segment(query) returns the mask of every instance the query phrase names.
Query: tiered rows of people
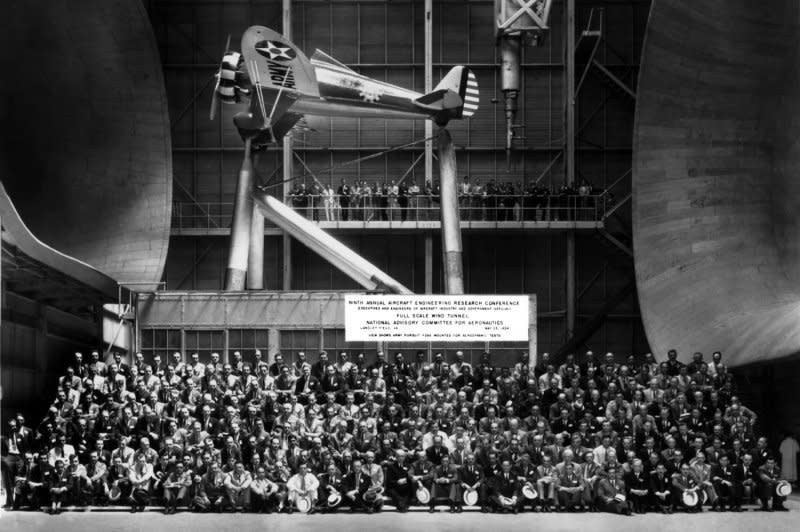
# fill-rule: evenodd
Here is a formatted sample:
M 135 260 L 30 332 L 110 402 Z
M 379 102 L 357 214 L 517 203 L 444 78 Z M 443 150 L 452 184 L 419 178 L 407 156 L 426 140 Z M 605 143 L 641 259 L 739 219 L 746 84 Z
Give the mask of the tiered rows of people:
M 187 364 L 178 352 L 164 365 L 159 356 L 149 363 L 138 353 L 130 366 L 118 354 L 106 365 L 95 351 L 87 363 L 79 352 L 59 382 L 57 397 L 43 420 L 31 430 L 22 415 L 10 420 L 2 441 L 3 475 L 13 509 L 44 507 L 57 514 L 65 504 L 84 506 L 128 505 L 135 512 L 160 504 L 169 515 L 184 507 L 194 511 L 309 512 L 346 510 L 376 512 L 387 502 L 403 513 L 418 504 L 434 512 L 441 504 L 458 513 L 467 505 L 485 512 L 600 511 L 625 514 L 661 511 L 740 510 L 757 498 L 763 510 L 785 510 L 783 503 L 790 489 L 765 439 L 754 434 L 757 417 L 733 395 L 732 380 L 718 352 L 708 364 L 698 352 L 690 364 L 682 364 L 673 350 L 664 363 L 657 364 L 651 355 L 618 363 L 611 352 L 598 362 L 590 351 L 580 365 L 571 354 L 557 367 L 544 353 L 539 364 L 531 368 L 526 353 L 514 367 L 495 368 L 486 352 L 474 369 L 459 351 L 449 364 L 439 352 L 431 363 L 421 351 L 411 363 L 399 352 L 389 364 L 382 352 L 368 365 L 362 352 L 352 362 L 344 351 L 332 362 L 323 351 L 312 365 L 302 352 L 288 365 L 278 353 L 270 365 L 256 351 L 250 364 L 237 351 L 223 364 L 216 353 L 204 364 L 195 353 Z

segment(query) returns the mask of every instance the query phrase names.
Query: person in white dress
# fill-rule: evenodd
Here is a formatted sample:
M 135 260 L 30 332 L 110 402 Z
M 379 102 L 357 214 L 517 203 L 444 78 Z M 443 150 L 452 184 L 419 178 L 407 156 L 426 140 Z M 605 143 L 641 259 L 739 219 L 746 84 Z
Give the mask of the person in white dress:
M 781 456 L 781 471 L 785 479 L 790 482 L 796 484 L 798 480 L 797 459 L 798 452 L 800 452 L 800 446 L 795 438 L 790 434 L 788 434 L 781 443 L 779 447 L 779 452 Z

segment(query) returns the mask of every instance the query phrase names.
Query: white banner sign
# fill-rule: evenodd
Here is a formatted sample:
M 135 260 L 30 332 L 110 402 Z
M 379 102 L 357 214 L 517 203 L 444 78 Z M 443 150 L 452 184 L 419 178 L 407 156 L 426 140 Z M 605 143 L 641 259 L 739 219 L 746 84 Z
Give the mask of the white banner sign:
M 347 294 L 345 298 L 345 341 L 433 342 L 504 341 L 529 341 L 529 296 L 482 295 L 478 296 L 462 295 L 393 295 Z

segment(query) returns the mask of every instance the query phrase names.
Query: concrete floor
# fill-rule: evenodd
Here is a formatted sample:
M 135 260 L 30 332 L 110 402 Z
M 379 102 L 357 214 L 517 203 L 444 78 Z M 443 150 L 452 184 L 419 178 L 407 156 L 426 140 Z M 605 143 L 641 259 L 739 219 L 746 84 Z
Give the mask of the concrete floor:
M 791 511 L 774 513 L 750 512 L 736 514 L 707 512 L 697 515 L 675 514 L 671 515 L 649 514 L 642 516 L 627 517 L 604 514 L 545 514 L 497 515 L 468 512 L 458 515 L 451 515 L 445 511 L 432 515 L 423 510 L 400 514 L 390 511 L 375 515 L 325 514 L 305 515 L 201 514 L 182 513 L 175 516 L 166 516 L 157 511 L 133 514 L 126 512 L 65 512 L 58 516 L 29 512 L 0 512 L 0 531 L 35 531 L 84 532 L 98 530 L 105 532 L 154 532 L 164 530 L 179 532 L 239 530 L 243 531 L 269 527 L 270 532 L 351 532 L 379 530 L 383 532 L 419 532 L 424 529 L 439 532 L 457 532 L 530 531 L 532 527 L 548 532 L 583 530 L 590 532 L 612 531 L 687 532 L 694 530 L 723 530 L 727 532 L 800 531 L 800 499 L 793 497 L 787 504 Z

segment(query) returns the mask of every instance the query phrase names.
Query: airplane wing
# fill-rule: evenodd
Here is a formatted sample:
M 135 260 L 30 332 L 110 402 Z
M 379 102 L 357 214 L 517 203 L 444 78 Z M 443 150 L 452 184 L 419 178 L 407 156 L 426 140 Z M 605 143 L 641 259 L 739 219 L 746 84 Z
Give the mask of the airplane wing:
M 275 31 L 263 26 L 252 26 L 246 30 L 242 37 L 241 48 L 247 70 L 251 81 L 260 77 L 263 87 L 311 96 L 319 97 L 319 90 L 314 67 L 306 56 L 291 42 Z
M 356 74 L 354 70 L 317 48 L 311 58 L 311 63 L 315 65 L 324 65 L 330 68 L 332 67 L 345 72 Z

